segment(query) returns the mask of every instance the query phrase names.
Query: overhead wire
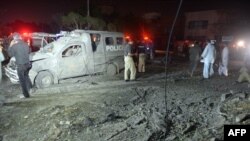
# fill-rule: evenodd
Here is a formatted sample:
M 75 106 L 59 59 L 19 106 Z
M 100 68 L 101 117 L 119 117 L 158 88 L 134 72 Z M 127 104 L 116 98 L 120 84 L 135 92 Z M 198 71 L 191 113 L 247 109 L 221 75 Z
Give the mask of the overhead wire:
M 165 86 L 164 84 L 165 88 L 164 86 L 165 90 L 165 94 L 164 97 L 165 95 L 164 99 L 165 103 L 166 117 L 168 112 L 167 103 L 167 73 L 168 75 L 167 70 L 169 69 L 167 69 L 169 49 L 172 36 L 172 35 L 174 28 L 176 22 L 179 15 L 180 10 L 182 5 L 183 0 L 180 0 L 178 8 L 176 12 L 176 14 L 173 22 L 171 28 L 168 39 L 167 46 L 165 54 L 166 59 L 165 62 L 165 84 L 164 82 Z

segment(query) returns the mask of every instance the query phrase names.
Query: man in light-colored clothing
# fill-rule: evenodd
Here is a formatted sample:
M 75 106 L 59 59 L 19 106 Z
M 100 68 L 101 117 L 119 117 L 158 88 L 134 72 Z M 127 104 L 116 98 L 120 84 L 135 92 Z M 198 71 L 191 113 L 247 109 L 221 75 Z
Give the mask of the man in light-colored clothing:
M 222 74 L 226 76 L 228 76 L 228 65 L 229 55 L 229 51 L 227 43 L 223 43 L 222 46 L 223 48 L 221 54 L 221 60 L 219 68 L 218 72 L 219 70 L 219 75 L 223 75 Z
M 132 47 L 133 43 L 132 41 L 128 41 L 128 43 L 126 43 L 124 51 L 124 59 L 125 65 L 124 76 L 124 80 L 127 81 L 131 80 L 131 81 L 135 80 L 136 76 L 136 69 L 134 61 L 132 57 L 133 56 L 132 51 Z M 130 78 L 129 75 L 129 71 L 130 73 Z
M 203 74 L 203 78 L 207 79 L 213 75 L 214 74 L 213 65 L 216 58 L 216 52 L 214 44 L 215 44 L 215 41 L 211 40 L 213 41 L 207 41 L 207 44 L 201 55 L 202 59 L 202 60 L 200 61 L 204 63 Z

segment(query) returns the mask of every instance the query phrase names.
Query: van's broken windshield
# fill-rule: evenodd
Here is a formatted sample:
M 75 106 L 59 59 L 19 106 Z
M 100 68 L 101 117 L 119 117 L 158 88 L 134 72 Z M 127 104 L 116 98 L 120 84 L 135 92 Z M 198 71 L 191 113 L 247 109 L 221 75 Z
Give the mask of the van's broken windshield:
M 52 53 L 53 52 L 54 44 L 53 42 L 52 42 L 48 44 L 41 48 L 40 47 L 40 52 L 47 53 Z

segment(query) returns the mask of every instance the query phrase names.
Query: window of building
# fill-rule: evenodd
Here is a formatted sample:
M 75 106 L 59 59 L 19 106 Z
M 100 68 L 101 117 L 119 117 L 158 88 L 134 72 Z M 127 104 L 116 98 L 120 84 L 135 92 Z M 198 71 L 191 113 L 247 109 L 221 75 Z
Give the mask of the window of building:
M 208 21 L 204 20 L 200 20 L 202 21 L 190 21 L 188 25 L 188 29 L 207 29 L 208 27 Z

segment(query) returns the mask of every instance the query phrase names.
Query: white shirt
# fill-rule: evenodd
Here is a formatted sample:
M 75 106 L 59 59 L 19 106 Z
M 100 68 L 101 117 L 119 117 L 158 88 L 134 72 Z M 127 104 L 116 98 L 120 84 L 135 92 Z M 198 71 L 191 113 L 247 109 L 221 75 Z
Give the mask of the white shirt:
M 229 53 L 228 47 L 224 47 L 222 51 L 222 62 L 223 66 L 227 66 L 228 65 Z
M 213 44 L 209 43 L 208 43 L 205 48 L 204 51 L 203 51 L 201 56 L 204 60 L 204 62 L 209 63 L 214 63 L 214 62 L 216 58 L 216 53 L 215 46 Z

